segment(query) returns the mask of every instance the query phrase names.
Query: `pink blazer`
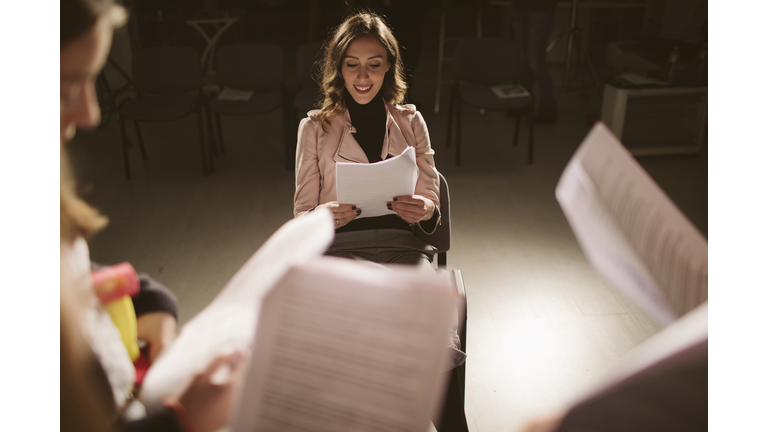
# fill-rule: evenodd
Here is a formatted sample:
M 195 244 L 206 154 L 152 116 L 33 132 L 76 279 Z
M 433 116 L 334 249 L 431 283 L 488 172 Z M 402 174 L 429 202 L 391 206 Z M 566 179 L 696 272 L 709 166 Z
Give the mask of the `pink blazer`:
M 298 217 L 317 206 L 337 199 L 336 192 L 335 163 L 340 162 L 368 163 L 367 156 L 354 137 L 355 130 L 351 123 L 348 111 L 333 118 L 330 125 L 326 124 L 327 132 L 323 130 L 319 117 L 320 110 L 313 110 L 301 121 L 298 131 L 296 162 L 296 189 L 294 197 L 294 216 Z M 387 114 L 387 134 L 384 140 L 381 155 L 382 159 L 386 159 L 387 155 L 399 155 L 409 146 L 414 147 L 419 173 L 414 194 L 429 198 L 439 209 L 439 178 L 434 162 L 434 152 L 430 144 L 430 140 L 426 124 L 422 116 L 412 104 L 397 106 L 386 104 Z

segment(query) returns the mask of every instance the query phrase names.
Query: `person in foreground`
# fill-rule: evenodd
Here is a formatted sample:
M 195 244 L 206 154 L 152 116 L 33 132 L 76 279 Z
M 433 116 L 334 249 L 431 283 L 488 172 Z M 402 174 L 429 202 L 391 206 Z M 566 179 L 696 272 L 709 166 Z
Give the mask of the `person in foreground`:
M 407 91 L 398 41 L 381 17 L 371 12 L 359 12 L 345 19 L 326 43 L 322 64 L 322 87 L 324 98 L 320 109 L 311 111 L 299 125 L 296 162 L 296 189 L 294 197 L 294 217 L 300 217 L 319 208 L 326 208 L 333 212 L 336 227 L 335 241 L 325 254 L 383 264 L 409 264 L 431 272 L 435 248 L 416 237 L 414 229 L 432 235 L 440 222 L 439 181 L 426 123 L 414 105 L 400 105 Z M 382 205 L 392 212 L 382 216 L 365 217 L 365 210 L 352 203 L 339 203 L 336 194 L 336 162 L 374 163 L 399 155 L 409 147 L 414 147 L 418 172 L 414 195 L 394 196 Z M 455 391 L 459 381 L 456 367 L 464 362 L 466 355 L 459 349 L 460 341 L 454 329 L 450 335 L 447 349 L 451 370 L 451 381 L 448 392 Z M 443 418 L 435 423 L 439 431 L 466 430 L 466 420 L 463 410 L 444 409 Z
M 125 10 L 110 0 L 61 0 L 60 100 L 61 203 L 60 212 L 61 384 L 61 430 L 89 430 L 196 431 L 204 432 L 217 430 L 225 424 L 236 373 L 223 383 L 211 384 L 211 374 L 226 363 L 235 368 L 243 354 L 234 353 L 221 356 L 214 360 L 207 370 L 200 372 L 182 393 L 167 401 L 167 407 L 157 414 L 147 417 L 141 404 L 135 401 L 135 370 L 117 329 L 95 295 L 90 277 L 92 268 L 86 240 L 106 225 L 108 220 L 76 195 L 64 144 L 73 138 L 78 127 L 93 127 L 99 123 L 100 111 L 95 94 L 94 81 L 106 61 L 114 28 L 125 22 Z M 148 356 L 151 363 L 156 360 L 164 347 L 175 338 L 176 318 L 175 300 L 167 289 L 142 275 L 140 292 L 134 300 L 137 316 L 138 337 L 149 344 Z

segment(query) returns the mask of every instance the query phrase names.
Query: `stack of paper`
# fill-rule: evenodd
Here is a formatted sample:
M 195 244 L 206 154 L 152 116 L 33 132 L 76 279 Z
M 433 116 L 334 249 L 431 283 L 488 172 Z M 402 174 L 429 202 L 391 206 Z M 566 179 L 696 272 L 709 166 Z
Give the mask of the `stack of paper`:
M 337 202 L 345 204 L 353 204 L 363 211 L 360 218 L 396 214 L 393 210 L 388 210 L 386 205 L 393 197 L 414 194 L 418 173 L 414 148 L 409 146 L 399 155 L 386 160 L 371 164 L 351 163 L 336 163 L 337 187 Z

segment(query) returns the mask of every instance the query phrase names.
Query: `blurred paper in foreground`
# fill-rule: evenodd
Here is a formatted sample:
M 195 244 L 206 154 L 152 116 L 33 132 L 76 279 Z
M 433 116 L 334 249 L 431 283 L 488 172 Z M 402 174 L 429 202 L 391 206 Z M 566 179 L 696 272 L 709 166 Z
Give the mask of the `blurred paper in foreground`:
M 271 236 L 231 279 L 210 304 L 183 326 L 178 337 L 149 370 L 142 387 L 141 400 L 150 413 L 161 408 L 164 397 L 177 394 L 188 385 L 195 373 L 203 370 L 218 355 L 233 349 L 251 349 L 261 298 L 287 273 L 291 266 L 321 255 L 332 244 L 334 234 L 332 214 L 328 211 L 316 211 L 304 217 L 289 221 Z
M 595 269 L 625 295 L 632 299 L 659 322 L 666 325 L 703 303 L 708 297 L 708 250 L 707 241 L 665 194 L 603 123 L 598 122 L 589 133 L 567 166 L 557 186 L 556 196 L 584 252 Z
M 293 268 L 264 299 L 257 328 L 252 361 L 236 413 L 232 420 L 232 432 L 259 431 L 306 431 L 325 432 L 348 431 L 428 431 L 431 415 L 439 410 L 445 383 L 446 335 L 457 306 L 447 274 L 425 273 L 409 266 L 393 270 L 373 267 L 348 259 L 325 257 Z
M 708 418 L 708 303 L 707 242 L 646 173 L 604 124 L 596 123 L 567 166 L 557 187 L 556 196 L 582 248 L 595 269 L 625 295 L 667 327 L 623 356 L 597 383 L 574 402 L 558 422 L 557 432 L 585 431 L 643 431 L 674 432 L 706 430 Z
M 231 431 L 372 431 L 395 430 L 421 432 L 428 430 L 431 416 L 437 412 L 446 383 L 446 347 L 448 335 L 460 300 L 454 292 L 447 273 L 424 272 L 408 266 L 383 268 L 353 260 L 321 256 L 334 239 L 333 220 L 330 211 L 321 209 L 285 224 L 256 252 L 210 304 L 183 327 L 178 338 L 150 370 L 145 380 L 141 399 L 149 413 L 158 410 L 166 396 L 180 394 L 196 373 L 204 369 L 215 356 L 231 349 L 250 349 L 251 357 L 230 422 Z

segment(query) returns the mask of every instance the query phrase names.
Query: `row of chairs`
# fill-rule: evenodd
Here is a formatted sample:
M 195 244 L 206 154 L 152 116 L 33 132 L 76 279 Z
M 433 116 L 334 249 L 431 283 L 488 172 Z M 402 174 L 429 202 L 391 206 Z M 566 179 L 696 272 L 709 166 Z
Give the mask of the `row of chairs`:
M 146 161 L 147 154 L 139 124 L 143 122 L 161 122 L 179 119 L 195 113 L 197 117 L 202 168 L 204 176 L 214 170 L 214 157 L 225 152 L 221 120 L 222 115 L 234 116 L 263 114 L 282 108 L 285 143 L 285 167 L 291 170 L 295 156 L 295 129 L 299 113 L 303 114 L 313 108 L 319 97 L 319 86 L 311 79 L 310 70 L 320 50 L 321 42 L 302 45 L 297 52 L 297 88 L 291 93 L 284 84 L 285 75 L 283 51 L 278 45 L 263 43 L 246 43 L 221 47 L 216 55 L 217 85 L 253 93 L 248 100 L 221 100 L 215 95 L 203 95 L 203 74 L 199 54 L 194 49 L 186 47 L 157 47 L 135 51 L 132 61 L 133 81 L 137 97 L 124 100 L 119 107 L 122 142 L 126 179 L 131 178 L 129 151 L 132 146 L 126 131 L 126 120 L 133 121 L 142 157 Z
M 284 84 L 285 73 L 283 51 L 278 45 L 263 43 L 248 43 L 219 47 L 216 58 L 217 82 L 220 86 L 254 92 L 248 101 L 219 100 L 215 95 L 206 98 L 203 93 L 203 77 L 199 55 L 194 49 L 185 47 L 159 47 L 140 50 L 133 56 L 133 77 L 137 98 L 123 100 L 119 108 L 126 179 L 130 179 L 129 150 L 131 146 L 126 130 L 126 120 L 133 120 L 142 158 L 148 160 L 139 123 L 176 120 L 195 113 L 198 121 L 200 151 L 204 176 L 214 170 L 214 157 L 225 152 L 221 120 L 221 116 L 260 115 L 282 108 L 283 112 L 285 167 L 291 170 L 295 156 L 295 129 L 299 117 L 315 107 L 320 97 L 320 89 L 312 77 L 317 75 L 316 64 L 323 42 L 312 42 L 299 46 L 296 55 L 296 88 L 290 93 Z M 460 166 L 461 148 L 461 115 L 463 105 L 485 110 L 502 110 L 516 117 L 513 145 L 517 145 L 522 118 L 528 118 L 528 162 L 533 163 L 533 142 L 534 130 L 533 115 L 534 101 L 531 96 L 503 99 L 496 97 L 490 88 L 496 85 L 519 82 L 522 71 L 514 42 L 500 39 L 470 39 L 456 43 L 455 70 L 456 82 L 451 93 L 447 137 L 447 146 L 451 145 L 454 116 L 456 119 L 456 164 Z

